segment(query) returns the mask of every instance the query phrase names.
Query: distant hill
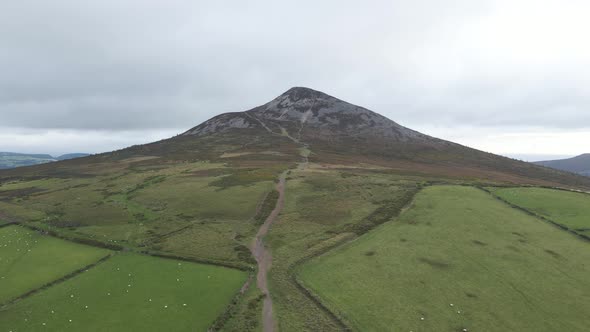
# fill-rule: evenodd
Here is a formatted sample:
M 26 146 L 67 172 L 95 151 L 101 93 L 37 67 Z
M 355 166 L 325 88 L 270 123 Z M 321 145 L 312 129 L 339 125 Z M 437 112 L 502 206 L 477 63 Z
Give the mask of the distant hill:
M 590 153 L 586 153 L 572 158 L 567 159 L 557 160 L 543 161 L 535 162 L 536 164 L 560 170 L 576 173 L 587 176 L 590 176 Z
M 54 157 L 48 154 L 28 154 L 9 152 L 0 152 L 0 169 L 7 169 L 25 166 L 29 166 L 47 163 L 61 160 L 65 160 L 83 157 L 87 156 L 90 154 L 80 153 L 65 154 L 58 157 Z
M 71 153 L 69 154 L 65 154 L 60 156 L 55 159 L 59 160 L 65 160 L 79 158 L 89 156 L 89 154 L 85 153 Z

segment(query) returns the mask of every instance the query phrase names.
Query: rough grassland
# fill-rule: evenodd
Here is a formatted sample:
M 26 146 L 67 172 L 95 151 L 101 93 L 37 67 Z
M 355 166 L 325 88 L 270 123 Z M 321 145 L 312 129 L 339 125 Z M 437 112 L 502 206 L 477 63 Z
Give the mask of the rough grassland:
M 374 230 L 350 244 L 317 258 L 301 268 L 300 275 L 308 286 L 318 293 L 329 307 L 340 315 L 356 330 L 371 331 L 460 331 L 465 328 L 472 331 L 590 331 L 590 282 L 590 246 L 586 242 L 508 206 L 482 191 L 470 187 L 438 186 L 426 189 L 418 195 L 413 206 L 400 217 Z
M 539 215 L 543 216 L 555 222 L 565 226 L 579 233 L 590 236 L 590 195 L 586 194 L 566 191 L 540 188 L 488 188 L 503 199 L 511 203 L 524 208 Z
M 309 168 L 305 170 L 292 171 L 287 182 L 285 206 L 278 220 L 273 226 L 266 240 L 271 249 L 273 258 L 271 270 L 269 274 L 271 295 L 273 299 L 273 309 L 281 331 L 338 331 L 342 328 L 323 310 L 304 294 L 295 281 L 293 275 L 293 268 L 301 261 L 311 256 L 357 236 L 357 231 L 369 227 L 380 219 L 390 220 L 379 216 L 398 212 L 405 203 L 404 198 L 408 192 L 415 190 L 415 185 L 386 175 L 369 176 L 352 173 Z
M 246 273 L 236 270 L 164 259 L 134 254 L 119 254 L 88 271 L 0 311 L 0 330 L 5 331 L 199 331 L 205 331 L 224 310 L 247 277 Z
M 193 162 L 170 165 L 164 167 L 136 166 L 112 170 L 114 174 L 57 179 L 11 180 L 0 184 L 0 215 L 17 220 L 73 238 L 81 238 L 143 250 L 159 251 L 194 259 L 223 262 L 238 266 L 248 266 L 252 264 L 247 245 L 258 227 L 254 218 L 257 214 L 258 203 L 272 190 L 274 178 L 287 166 L 280 164 L 265 168 L 235 168 L 216 163 Z
M 48 236 L 43 236 L 36 232 L 17 226 L 8 226 L 0 229 L 0 304 L 6 302 L 32 290 L 58 279 L 95 262 L 108 255 L 110 251 L 69 242 Z

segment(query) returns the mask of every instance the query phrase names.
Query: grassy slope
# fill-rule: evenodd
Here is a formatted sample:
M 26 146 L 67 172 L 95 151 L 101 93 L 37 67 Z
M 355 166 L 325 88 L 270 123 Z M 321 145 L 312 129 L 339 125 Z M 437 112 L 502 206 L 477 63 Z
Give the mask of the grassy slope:
M 590 195 L 587 194 L 540 188 L 488 188 L 503 199 L 511 203 L 522 207 L 537 214 L 545 217 L 576 231 L 576 232 L 590 236 Z
M 231 269 L 176 261 L 133 254 L 119 254 L 85 273 L 15 304 L 0 312 L 0 330 L 29 331 L 204 331 L 223 311 L 234 295 L 246 279 L 246 273 Z
M 173 145 L 162 142 L 130 148 L 112 153 L 64 162 L 0 172 L 0 218 L 25 222 L 41 228 L 47 228 L 67 238 L 87 238 L 141 250 L 147 250 L 242 267 L 254 265 L 248 246 L 258 227 L 258 215 L 265 208 L 258 205 L 273 187 L 273 183 L 277 176 L 301 158 L 296 146 L 288 139 L 278 140 L 263 130 L 235 138 L 231 135 L 198 139 L 178 137 Z M 242 331 L 247 327 L 257 328 L 260 309 L 259 292 L 253 283 L 252 289 L 239 301 L 245 306 L 236 308 L 233 315 L 238 318 L 227 325 L 227 330 Z
M 0 303 L 4 303 L 23 294 L 64 276 L 76 270 L 95 262 L 109 254 L 108 250 L 101 249 L 77 244 L 47 236 L 43 236 L 36 232 L 28 230 L 18 226 L 9 226 L 0 229 Z
M 273 257 L 272 268 L 269 275 L 271 292 L 274 304 L 274 310 L 281 331 L 336 331 L 341 328 L 297 287 L 292 276 L 292 267 L 303 259 L 348 239 L 354 238 L 358 230 L 354 225 L 363 224 L 372 213 L 384 206 L 395 206 L 397 203 L 383 199 L 400 198 L 406 191 L 406 186 L 413 186 L 413 182 L 408 182 L 386 175 L 367 176 L 354 174 L 354 172 L 343 172 L 327 170 L 309 169 L 304 171 L 293 171 L 287 182 L 285 207 L 278 221 L 273 225 L 266 242 L 271 247 Z
M 344 247 L 320 257 L 302 268 L 300 277 L 334 309 L 358 330 L 443 331 L 459 331 L 464 328 L 474 331 L 587 331 L 590 327 L 587 317 L 590 313 L 590 284 L 586 281 L 590 271 L 590 248 L 587 243 L 495 200 L 487 194 L 474 188 L 443 186 L 429 188 L 418 195 L 413 207 L 396 220 L 388 223 Z
M 258 225 L 255 218 L 257 204 L 271 187 L 278 174 L 301 160 L 300 154 L 310 154 L 288 139 L 273 136 L 260 128 L 198 138 L 182 137 L 81 159 L 0 172 L 0 213 L 42 226 L 72 237 L 87 237 L 130 247 L 166 252 L 171 254 L 217 261 L 243 266 L 252 262 L 246 250 Z M 454 179 L 458 181 L 487 179 L 496 182 L 530 183 L 528 179 L 513 174 L 479 168 L 457 169 L 457 165 L 447 165 L 445 157 L 438 162 L 422 164 L 396 159 L 351 154 L 350 147 L 345 143 L 343 152 L 336 155 L 324 153 L 313 143 L 310 159 L 348 167 L 357 166 L 362 162 L 387 166 L 389 174 L 366 174 L 356 182 L 346 178 L 337 171 L 327 171 L 329 179 L 312 180 L 320 185 L 301 180 L 287 183 L 287 206 L 290 210 L 271 231 L 269 239 L 275 258 L 270 277 L 276 312 L 283 330 L 312 330 L 336 328 L 330 320 L 294 286 L 290 269 L 296 262 L 344 240 L 352 238 L 371 226 L 374 220 L 366 218 L 379 209 L 388 214 L 388 206 L 396 208 L 397 201 L 388 199 L 402 197 L 407 188 L 426 175 Z M 289 198 L 290 187 L 302 189 Z M 242 313 L 250 312 L 248 308 L 240 308 Z
M 218 163 L 196 162 L 174 164 L 158 167 L 151 165 L 133 165 L 121 170 L 117 163 L 110 165 L 112 173 L 88 177 L 57 178 L 9 181 L 0 186 L 0 213 L 33 223 L 39 227 L 49 228 L 72 237 L 86 237 L 109 243 L 116 243 L 124 246 L 162 251 L 193 258 L 227 262 L 237 265 L 250 264 L 249 257 L 244 257 L 244 249 L 248 244 L 250 235 L 255 233 L 257 226 L 254 220 L 258 203 L 272 189 L 275 176 L 287 166 L 280 163 L 257 169 L 228 167 Z

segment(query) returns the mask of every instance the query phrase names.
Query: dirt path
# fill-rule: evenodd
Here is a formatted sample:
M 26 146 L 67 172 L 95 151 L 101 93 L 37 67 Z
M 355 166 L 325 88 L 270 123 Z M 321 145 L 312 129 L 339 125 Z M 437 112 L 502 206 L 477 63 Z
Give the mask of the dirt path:
M 257 284 L 258 288 L 266 295 L 263 304 L 263 331 L 268 332 L 277 331 L 277 324 L 273 317 L 272 299 L 269 292 L 267 275 L 272 265 L 272 256 L 269 249 L 265 247 L 263 239 L 267 234 L 272 224 L 277 218 L 281 211 L 284 205 L 284 197 L 286 172 L 280 176 L 279 181 L 276 186 L 276 189 L 279 193 L 279 197 L 273 210 L 260 228 L 251 246 L 251 251 L 256 260 L 258 265 Z
M 284 204 L 284 195 L 286 178 L 288 171 L 284 171 L 280 176 L 276 188 L 279 193 L 279 197 L 273 210 L 258 231 L 250 249 L 258 264 L 257 285 L 265 296 L 263 304 L 263 332 L 270 332 L 278 331 L 278 325 L 273 316 L 273 305 L 268 286 L 268 276 L 272 263 L 272 256 L 269 248 L 265 247 L 263 240 L 268 233 L 271 225 L 275 222 L 283 208 Z M 263 121 L 252 115 L 246 113 L 244 114 L 260 123 L 270 134 L 278 136 L 286 137 L 303 148 L 309 150 L 309 145 L 297 138 L 290 136 L 286 129 L 280 127 L 282 133 L 276 133 L 267 126 Z M 301 156 L 303 161 L 298 164 L 298 170 L 306 169 L 309 163 L 308 153 Z

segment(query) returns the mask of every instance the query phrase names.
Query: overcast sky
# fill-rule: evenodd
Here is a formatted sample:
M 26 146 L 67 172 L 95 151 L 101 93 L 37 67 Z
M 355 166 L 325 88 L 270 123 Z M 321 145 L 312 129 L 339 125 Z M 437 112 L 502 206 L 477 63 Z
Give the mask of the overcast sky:
M 412 129 L 491 152 L 533 159 L 590 152 L 590 2 L 586 0 L 478 0 L 291 1 L 107 0 L 94 1 L 64 0 L 21 0 L 0 2 L 0 151 L 31 152 L 58 154 L 69 152 L 102 152 L 173 136 L 219 113 L 245 110 L 266 102 L 293 86 L 307 86 L 370 109 Z

